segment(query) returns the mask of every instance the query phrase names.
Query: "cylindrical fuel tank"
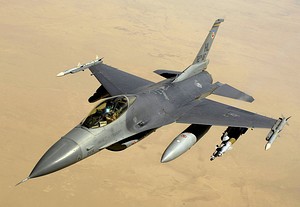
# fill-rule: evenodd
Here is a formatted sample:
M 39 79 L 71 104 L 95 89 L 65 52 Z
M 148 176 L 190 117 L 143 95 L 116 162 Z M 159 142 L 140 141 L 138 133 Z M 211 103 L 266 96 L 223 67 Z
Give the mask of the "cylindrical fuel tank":
M 168 162 L 175 159 L 184 153 L 194 145 L 198 140 L 204 136 L 210 128 L 212 126 L 208 125 L 200 125 L 192 124 L 174 139 L 171 143 L 167 148 L 163 154 L 161 160 L 162 163 Z

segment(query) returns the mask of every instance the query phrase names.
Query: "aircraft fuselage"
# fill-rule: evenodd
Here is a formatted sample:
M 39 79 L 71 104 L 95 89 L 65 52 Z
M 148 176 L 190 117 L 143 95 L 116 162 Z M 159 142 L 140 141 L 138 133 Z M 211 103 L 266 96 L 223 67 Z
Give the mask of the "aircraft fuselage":
M 177 118 L 192 107 L 191 102 L 197 99 L 203 98 L 210 94 L 213 89 L 212 84 L 212 79 L 209 73 L 205 71 L 186 80 L 175 83 L 168 79 L 155 84 L 134 95 L 122 95 L 119 97 L 135 97 L 134 101 L 123 114 L 111 123 L 101 127 L 91 128 L 86 127 L 81 123 L 74 128 L 64 136 L 47 151 L 34 168 L 29 177 L 32 178 L 48 174 L 54 172 L 77 162 L 90 156 L 103 149 L 108 148 L 114 144 L 138 134 L 145 136 L 143 132 L 151 132 L 160 126 L 169 124 L 176 121 Z M 137 137 L 136 141 L 139 141 L 139 137 Z M 108 97 L 106 100 L 112 99 Z

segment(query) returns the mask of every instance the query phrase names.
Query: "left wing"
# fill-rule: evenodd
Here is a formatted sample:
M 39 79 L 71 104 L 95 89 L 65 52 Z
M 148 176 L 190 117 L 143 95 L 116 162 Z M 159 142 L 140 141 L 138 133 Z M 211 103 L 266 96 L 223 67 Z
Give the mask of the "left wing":
M 271 128 L 275 124 L 277 120 L 247 111 L 227 105 L 207 99 L 201 99 L 198 104 L 189 111 L 181 116 L 176 122 L 181 123 L 198 124 L 209 125 L 230 126 L 235 127 L 258 128 Z
M 113 96 L 115 95 L 132 93 L 137 91 L 141 88 L 153 84 L 153 82 L 144 79 L 125 72 L 117 69 L 115 68 L 102 63 L 89 67 L 89 68 L 92 73 L 104 87 L 109 93 L 109 94 Z
M 102 59 L 97 56 L 95 60 L 84 64 L 79 63 L 77 67 L 67 70 L 61 72 L 57 74 L 57 77 L 61 77 L 69 74 L 73 74 L 86 69 L 89 69 L 112 97 L 116 95 L 133 93 L 138 91 L 142 88 L 153 84 L 153 82 L 144 79 L 125 72 L 110 66 L 103 64 Z

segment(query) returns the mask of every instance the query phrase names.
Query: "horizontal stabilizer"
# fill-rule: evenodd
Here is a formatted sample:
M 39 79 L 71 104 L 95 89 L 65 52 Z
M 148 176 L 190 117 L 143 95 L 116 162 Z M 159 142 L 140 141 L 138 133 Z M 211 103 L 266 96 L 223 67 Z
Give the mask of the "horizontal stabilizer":
M 215 90 L 214 90 L 212 94 L 213 94 L 230 98 L 244 101 L 249 102 L 253 102 L 254 100 L 255 99 L 251 96 L 231 86 L 227 84 L 223 84 L 218 82 L 219 83 L 215 83 L 220 86 Z
M 164 70 L 156 70 L 153 72 L 165 78 L 170 79 L 168 78 L 173 78 L 179 75 L 180 74 L 182 73 L 178 71 Z

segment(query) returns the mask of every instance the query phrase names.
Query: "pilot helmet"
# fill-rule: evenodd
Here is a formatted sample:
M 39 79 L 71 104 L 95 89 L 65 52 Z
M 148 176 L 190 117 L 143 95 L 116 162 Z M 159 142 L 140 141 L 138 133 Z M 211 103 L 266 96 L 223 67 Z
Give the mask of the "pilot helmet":
M 109 113 L 113 108 L 113 103 L 109 102 L 106 107 L 105 109 L 105 113 Z
M 111 111 L 111 107 L 107 107 L 105 110 L 105 113 L 109 113 Z

